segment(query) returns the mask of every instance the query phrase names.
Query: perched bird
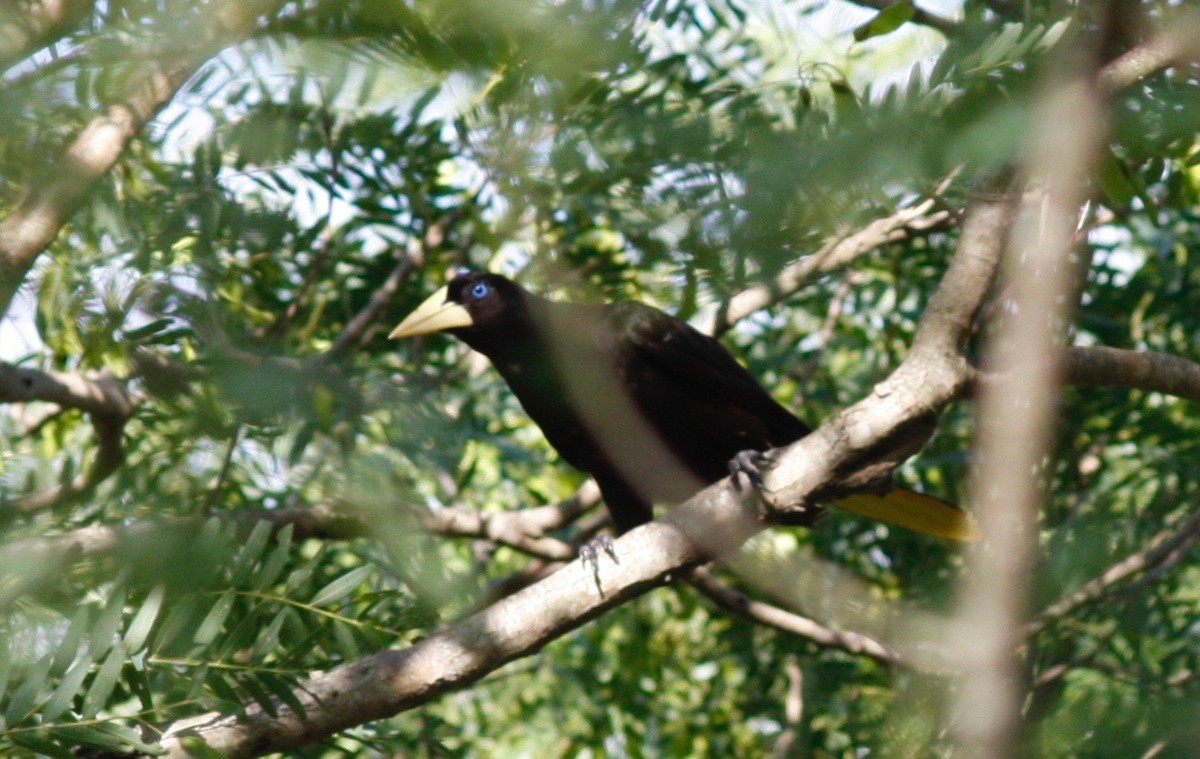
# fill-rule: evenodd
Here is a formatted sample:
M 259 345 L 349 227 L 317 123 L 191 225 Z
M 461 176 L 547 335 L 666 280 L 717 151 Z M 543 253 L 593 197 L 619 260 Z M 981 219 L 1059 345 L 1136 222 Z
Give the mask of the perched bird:
M 651 520 L 654 502 L 679 502 L 737 469 L 753 473 L 754 453 L 794 442 L 812 430 L 770 396 L 719 342 L 682 321 L 648 305 L 630 301 L 601 305 L 583 305 L 552 301 L 533 295 L 509 279 L 491 273 L 461 273 L 426 300 L 390 333 L 391 339 L 447 331 L 488 357 L 561 458 L 595 478 L 619 533 Z M 950 504 L 905 488 L 895 488 L 884 495 L 856 494 L 834 502 L 838 507 L 929 534 L 958 539 L 969 539 L 973 529 L 966 514 Z

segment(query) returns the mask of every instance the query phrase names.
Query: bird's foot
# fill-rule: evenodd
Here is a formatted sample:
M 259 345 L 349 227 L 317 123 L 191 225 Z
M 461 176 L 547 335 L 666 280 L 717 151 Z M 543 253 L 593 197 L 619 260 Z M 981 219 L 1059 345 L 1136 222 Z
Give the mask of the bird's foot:
M 763 479 L 763 469 L 773 463 L 774 459 L 771 455 L 758 450 L 749 449 L 738 452 L 729 462 L 729 469 L 732 485 L 735 491 L 740 493 L 747 489 L 742 481 L 744 477 L 750 488 L 759 491 L 766 490 Z
M 608 555 L 614 563 L 618 563 L 614 542 L 612 536 L 608 534 L 602 534 L 588 540 L 579 549 L 579 554 L 585 565 L 592 567 L 593 571 L 598 572 L 599 565 L 598 560 L 601 552 Z
M 615 549 L 615 545 L 612 536 L 608 534 L 602 534 L 590 539 L 579 547 L 579 557 L 586 569 L 590 567 L 595 583 L 603 596 L 603 591 L 600 583 L 599 566 L 599 559 L 601 552 L 608 555 L 614 563 L 619 563 Z

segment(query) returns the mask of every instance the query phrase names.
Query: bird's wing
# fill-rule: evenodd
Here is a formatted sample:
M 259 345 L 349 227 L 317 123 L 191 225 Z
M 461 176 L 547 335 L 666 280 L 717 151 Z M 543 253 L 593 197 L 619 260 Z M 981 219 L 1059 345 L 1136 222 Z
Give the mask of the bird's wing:
M 611 324 L 619 342 L 618 349 L 619 361 L 632 371 L 653 372 L 657 378 L 696 398 L 701 398 L 714 409 L 722 409 L 754 419 L 768 430 L 768 443 L 775 446 L 793 442 L 811 429 L 775 400 L 720 342 L 698 331 L 683 321 L 651 307 L 635 302 L 613 304 L 610 310 Z

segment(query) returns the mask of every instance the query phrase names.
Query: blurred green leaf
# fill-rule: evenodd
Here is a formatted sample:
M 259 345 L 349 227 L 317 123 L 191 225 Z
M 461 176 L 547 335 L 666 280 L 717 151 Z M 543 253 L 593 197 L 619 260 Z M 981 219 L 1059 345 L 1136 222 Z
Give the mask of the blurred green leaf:
M 916 10 L 912 0 L 899 0 L 898 2 L 894 2 L 878 12 L 873 18 L 855 28 L 853 32 L 853 39 L 860 42 L 870 38 L 889 34 L 911 20 L 915 15 Z

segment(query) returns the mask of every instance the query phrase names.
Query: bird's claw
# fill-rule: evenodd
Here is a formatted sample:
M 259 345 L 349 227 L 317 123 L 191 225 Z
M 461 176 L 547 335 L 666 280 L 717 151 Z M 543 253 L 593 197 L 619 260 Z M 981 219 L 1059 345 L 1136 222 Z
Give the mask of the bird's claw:
M 601 534 L 589 540 L 579 547 L 579 556 L 584 566 L 591 569 L 592 574 L 598 588 L 600 587 L 599 558 L 601 552 L 607 554 L 614 564 L 618 562 L 613 539 L 609 534 Z
M 773 462 L 773 458 L 769 454 L 756 450 L 749 449 L 738 452 L 729 462 L 729 469 L 732 485 L 735 491 L 740 493 L 748 489 L 743 485 L 742 478 L 744 477 L 750 488 L 757 491 L 762 491 L 766 489 L 764 484 L 762 470 Z

